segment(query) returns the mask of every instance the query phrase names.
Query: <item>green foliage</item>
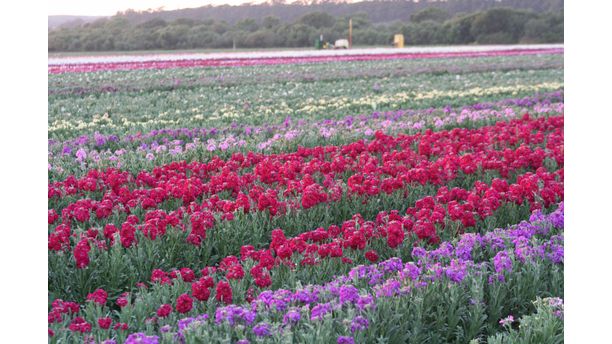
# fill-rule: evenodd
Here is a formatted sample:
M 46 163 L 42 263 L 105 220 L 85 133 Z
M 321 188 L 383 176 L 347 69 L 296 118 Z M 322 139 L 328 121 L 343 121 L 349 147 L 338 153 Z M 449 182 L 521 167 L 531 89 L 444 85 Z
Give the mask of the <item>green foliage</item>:
M 326 27 L 331 27 L 334 25 L 335 19 L 334 17 L 326 13 L 322 12 L 314 12 L 307 14 L 300 18 L 298 22 L 318 29 Z
M 489 10 L 479 14 L 475 17 L 471 27 L 471 33 L 478 43 L 488 44 L 495 43 L 516 43 L 523 36 L 525 23 L 529 20 L 536 17 L 534 13 L 503 8 Z
M 509 344 L 513 343 L 530 344 L 559 344 L 564 342 L 563 305 L 558 303 L 563 301 L 556 298 L 538 298 L 533 303 L 536 308 L 536 313 L 523 316 L 518 321 L 518 330 L 509 324 L 505 325 L 507 332 L 502 332 L 488 338 L 487 344 Z
M 542 17 L 529 20 L 525 25 L 525 32 L 523 40 L 530 42 L 538 42 L 547 43 L 563 41 L 564 37 L 564 28 L 563 11 L 556 13 L 550 13 Z
M 427 8 L 420 11 L 410 16 L 411 21 L 417 23 L 423 22 L 429 20 L 437 22 L 443 22 L 450 19 L 451 15 L 446 11 L 442 9 L 435 7 L 430 7 L 432 8 Z

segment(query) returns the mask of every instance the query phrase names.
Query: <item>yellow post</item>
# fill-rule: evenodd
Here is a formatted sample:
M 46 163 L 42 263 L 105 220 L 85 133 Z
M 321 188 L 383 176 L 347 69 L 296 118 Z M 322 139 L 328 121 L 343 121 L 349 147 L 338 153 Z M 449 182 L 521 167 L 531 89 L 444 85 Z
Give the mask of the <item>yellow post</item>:
M 350 18 L 349 21 L 349 39 L 348 37 L 349 48 L 352 48 L 352 18 Z
M 403 48 L 404 46 L 404 38 L 403 34 L 395 34 L 394 37 L 394 47 L 399 48 Z

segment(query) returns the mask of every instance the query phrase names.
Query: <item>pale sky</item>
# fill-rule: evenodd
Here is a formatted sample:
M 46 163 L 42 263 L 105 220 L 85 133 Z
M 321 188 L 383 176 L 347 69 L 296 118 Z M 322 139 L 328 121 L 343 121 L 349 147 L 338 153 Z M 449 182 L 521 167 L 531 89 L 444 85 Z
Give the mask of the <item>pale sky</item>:
M 261 0 L 180 0 L 173 1 L 167 0 L 109 0 L 97 1 L 75 0 L 48 0 L 48 15 L 79 15 L 108 16 L 116 14 L 117 11 L 123 11 L 129 9 L 139 10 L 156 9 L 163 6 L 165 10 L 169 10 L 185 8 L 192 8 L 210 5 L 224 5 L 222 4 L 236 5 L 248 2 L 255 3 L 265 2 Z

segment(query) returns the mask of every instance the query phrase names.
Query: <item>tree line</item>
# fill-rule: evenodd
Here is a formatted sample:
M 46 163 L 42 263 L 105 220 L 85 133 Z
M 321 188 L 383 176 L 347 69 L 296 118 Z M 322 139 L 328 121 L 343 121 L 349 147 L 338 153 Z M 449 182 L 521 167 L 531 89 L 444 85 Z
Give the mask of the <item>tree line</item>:
M 406 45 L 547 43 L 563 42 L 563 9 L 545 12 L 497 7 L 471 13 L 452 13 L 439 6 L 424 8 L 403 19 L 385 23 L 376 23 L 371 20 L 369 13 L 360 12 L 350 15 L 334 16 L 326 12 L 314 12 L 308 13 L 290 22 L 283 22 L 278 16 L 267 16 L 259 20 L 247 18 L 231 23 L 224 20 L 180 18 L 169 20 L 155 17 L 142 22 L 135 22 L 122 14 L 74 27 L 65 27 L 49 31 L 48 38 L 48 51 L 99 51 L 214 48 L 233 48 L 307 47 L 314 45 L 314 41 L 323 35 L 324 40 L 332 42 L 348 36 L 348 21 L 353 20 L 353 45 L 390 45 L 394 34 L 404 33 Z

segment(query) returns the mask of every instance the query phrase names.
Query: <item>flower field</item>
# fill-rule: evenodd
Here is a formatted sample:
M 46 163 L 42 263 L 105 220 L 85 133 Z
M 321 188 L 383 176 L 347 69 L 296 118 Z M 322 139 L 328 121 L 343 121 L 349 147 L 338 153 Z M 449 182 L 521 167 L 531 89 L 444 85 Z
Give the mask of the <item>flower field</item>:
M 48 327 L 50 343 L 480 343 L 558 342 L 563 339 L 564 255 L 564 103 L 562 46 L 416 51 L 363 51 L 315 54 L 294 52 L 251 56 L 147 56 L 50 59 L 48 85 Z

